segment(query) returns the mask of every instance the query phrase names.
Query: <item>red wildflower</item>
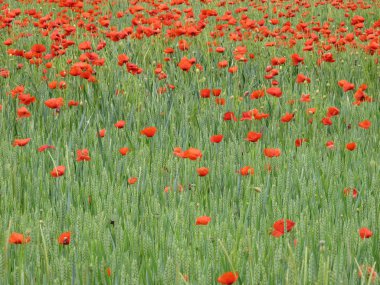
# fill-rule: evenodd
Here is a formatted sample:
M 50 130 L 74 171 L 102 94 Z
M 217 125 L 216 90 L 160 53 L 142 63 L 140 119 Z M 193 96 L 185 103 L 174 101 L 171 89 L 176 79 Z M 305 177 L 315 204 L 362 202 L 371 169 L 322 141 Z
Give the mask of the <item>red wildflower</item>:
M 195 148 L 190 148 L 184 152 L 183 155 L 184 158 L 189 158 L 191 160 L 195 160 L 199 158 L 199 160 L 202 156 L 202 154 L 200 150 Z
M 326 117 L 324 118 L 323 118 L 321 122 L 326 126 L 332 125 L 332 121 L 330 117 Z
M 361 278 L 363 277 L 363 273 L 366 274 L 366 278 L 371 278 L 371 281 L 374 282 L 376 281 L 377 274 L 374 268 L 370 266 L 362 266 L 364 265 L 360 266 L 358 273 L 359 278 Z
M 360 229 L 359 230 L 359 234 L 361 239 L 366 239 L 372 237 L 373 234 L 372 231 L 365 227 L 364 227 Z
M 344 188 L 344 191 L 343 189 L 344 196 L 349 196 L 351 194 L 354 199 L 357 198 L 358 192 L 356 188 Z M 352 191 L 352 195 L 351 193 Z
M 58 97 L 60 98 L 52 98 L 45 101 L 45 105 L 49 108 L 54 109 L 58 109 L 64 105 L 64 101 L 62 97 Z
M 218 135 L 214 135 L 210 137 L 210 141 L 213 143 L 220 143 L 223 139 L 223 135 L 219 134 Z
M 79 105 L 79 102 L 78 101 L 70 100 L 68 103 L 68 107 L 77 106 Z
M 108 276 L 110 277 L 111 275 L 111 270 L 109 266 L 106 270 Z
M 208 216 L 200 216 L 202 217 L 198 217 L 196 220 L 196 225 L 208 225 L 208 224 L 211 220 L 212 219 Z
M 134 177 L 130 177 L 132 178 L 128 178 L 127 183 L 128 181 L 128 184 L 132 185 L 136 183 L 138 180 L 138 178 Z
M 98 132 L 98 136 L 100 137 L 104 137 L 106 132 L 106 129 L 102 129 Z
M 54 168 L 50 173 L 52 177 L 59 177 L 63 175 L 64 175 L 66 167 L 65 169 L 65 166 L 58 166 Z
M 281 155 L 281 150 L 278 148 L 265 148 L 264 151 L 264 155 L 270 158 L 275 157 L 277 157 Z
M 245 166 L 243 167 L 237 172 L 243 176 L 252 175 L 254 174 L 254 168 L 253 168 L 249 166 Z
M 250 95 L 250 98 L 251 100 L 258 99 L 264 96 L 265 95 L 265 91 L 260 89 L 261 90 L 257 90 L 253 91 Z
M 122 127 L 123 129 L 126 123 L 124 120 L 121 120 L 117 122 L 114 124 L 115 127 L 121 129 Z
M 220 96 L 222 90 L 220 89 L 212 89 L 213 96 L 217 97 Z
M 334 148 L 334 142 L 332 141 L 327 141 L 326 143 L 326 147 L 330 149 Z
M 38 148 L 38 152 L 42 152 L 48 149 L 55 149 L 55 147 L 53 146 L 46 145 L 42 145 L 42 146 Z
M 188 59 L 187 57 L 183 57 L 178 64 L 178 67 L 182 69 L 184 71 L 188 72 L 192 66 L 196 61 L 196 60 L 192 58 L 193 59 Z
M 122 147 L 124 148 L 120 148 L 119 151 L 122 156 L 124 156 L 129 152 L 129 148 L 127 147 Z
M 355 150 L 356 146 L 357 146 L 355 142 L 351 142 L 347 144 L 346 147 L 347 150 L 351 151 Z
M 18 233 L 14 232 L 12 232 L 9 238 L 8 242 L 11 244 L 22 244 L 29 243 L 31 239 L 28 237 L 25 238 L 23 234 Z
M 209 89 L 201 89 L 200 92 L 200 97 L 203 98 L 210 98 L 211 92 L 211 90 Z
M 253 142 L 257 142 L 262 136 L 262 134 L 260 133 L 258 133 L 250 131 L 249 133 L 248 131 L 247 137 L 245 139 L 246 141 Z
M 18 118 L 27 118 L 31 116 L 31 114 L 26 107 L 22 107 L 18 109 L 17 112 Z
M 296 147 L 300 147 L 303 143 L 303 142 L 307 142 L 308 140 L 309 139 L 299 138 L 295 140 L 295 143 Z
M 230 285 L 234 283 L 238 280 L 238 272 L 232 273 L 234 272 L 227 272 L 217 278 L 218 283 L 226 285 Z
M 272 236 L 277 237 L 279 237 L 285 234 L 285 224 L 284 219 L 279 219 L 281 220 L 276 221 L 273 226 Z M 295 225 L 295 223 L 291 220 L 287 219 L 289 220 L 286 220 L 286 232 L 290 232 Z
M 338 85 L 342 88 L 344 92 L 347 92 L 354 89 L 355 87 L 355 85 L 345 80 L 340 80 L 338 83 Z
M 339 115 L 340 111 L 337 107 L 329 107 L 327 113 L 326 117 L 327 115 L 327 117 L 331 117 Z
M 62 245 L 68 245 L 70 244 L 70 240 L 71 234 L 70 232 L 65 232 L 61 234 L 58 239 L 58 243 Z
M 32 138 L 28 138 L 24 139 L 15 139 L 12 144 L 14 146 L 21 146 L 19 147 L 27 145 L 31 139 Z
M 197 171 L 198 175 L 202 177 L 207 175 L 209 173 L 209 169 L 205 167 L 200 167 L 202 168 L 197 168 Z
M 282 96 L 282 92 L 280 88 L 276 87 L 273 87 L 269 88 L 266 90 L 267 94 L 272 95 L 270 96 L 278 97 L 278 98 Z
M 88 149 L 84 149 L 80 150 L 81 149 L 77 150 L 77 156 L 76 161 L 89 161 L 92 159 L 89 157 L 89 153 Z
M 363 121 L 358 124 L 360 128 L 367 129 L 369 129 L 371 125 L 371 122 L 369 120 L 365 120 Z
M 297 54 L 293 54 L 292 56 L 291 54 L 292 63 L 295 67 L 296 66 L 300 63 L 304 64 L 302 63 L 304 63 L 304 58 L 301 57 Z
M 232 120 L 237 121 L 237 119 L 234 114 L 233 112 L 226 112 L 224 115 L 223 120 L 226 121 Z
M 142 134 L 146 136 L 147 137 L 153 137 L 155 134 L 157 130 L 157 128 L 155 127 L 148 127 L 140 131 L 140 134 Z
M 289 122 L 293 119 L 294 115 L 295 114 L 289 113 L 288 112 L 282 117 L 281 118 L 281 122 L 285 123 Z

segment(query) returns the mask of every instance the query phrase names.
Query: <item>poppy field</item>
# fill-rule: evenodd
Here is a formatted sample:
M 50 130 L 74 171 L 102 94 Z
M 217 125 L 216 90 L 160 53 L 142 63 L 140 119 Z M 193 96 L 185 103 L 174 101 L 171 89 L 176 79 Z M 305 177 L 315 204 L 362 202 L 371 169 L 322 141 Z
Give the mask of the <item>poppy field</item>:
M 380 67 L 380 2 L 367 0 L 295 0 L 230 1 L 226 0 L 0 0 L 0 284 L 378 284 L 380 263 L 380 131 L 379 123 Z

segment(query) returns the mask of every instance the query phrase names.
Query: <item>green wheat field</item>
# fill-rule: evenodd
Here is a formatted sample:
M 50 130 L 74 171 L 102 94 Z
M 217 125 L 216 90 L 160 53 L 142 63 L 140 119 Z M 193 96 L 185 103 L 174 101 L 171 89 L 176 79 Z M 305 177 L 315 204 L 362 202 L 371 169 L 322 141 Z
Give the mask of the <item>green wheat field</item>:
M 118 284 L 122 285 L 227 284 L 379 284 L 380 248 L 380 64 L 380 5 L 378 1 L 296 0 L 233 1 L 229 0 L 0 0 L 0 284 Z

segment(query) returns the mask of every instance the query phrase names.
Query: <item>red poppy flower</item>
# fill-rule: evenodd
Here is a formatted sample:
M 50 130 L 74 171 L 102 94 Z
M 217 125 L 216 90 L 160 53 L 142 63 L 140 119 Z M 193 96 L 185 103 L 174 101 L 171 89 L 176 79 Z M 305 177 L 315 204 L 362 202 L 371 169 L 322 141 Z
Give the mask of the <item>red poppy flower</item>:
M 252 100 L 261 98 L 265 95 L 265 91 L 260 89 L 261 90 L 256 90 L 251 93 L 250 95 L 250 99 Z
M 97 135 L 100 137 L 104 137 L 106 132 L 106 129 L 101 129 L 98 133 Z
M 130 177 L 132 178 L 128 178 L 127 182 L 128 180 L 128 184 L 132 185 L 136 183 L 138 180 L 138 178 L 134 177 Z
M 183 158 L 184 158 L 184 151 L 181 150 L 183 149 L 179 147 L 175 147 L 173 151 L 173 154 L 178 157 Z
M 81 43 L 78 45 L 78 48 L 81 50 L 91 50 L 92 48 L 91 43 L 90 41 L 86 41 Z
M 120 148 L 119 151 L 122 156 L 124 156 L 129 152 L 129 148 L 127 147 L 122 147 L 124 148 Z
M 218 283 L 226 285 L 230 285 L 234 283 L 238 280 L 238 272 L 232 273 L 234 272 L 227 272 L 218 277 L 218 280 L 217 278 Z
M 286 63 L 286 58 L 284 57 L 280 58 L 272 58 L 271 63 L 271 64 L 275 66 L 277 65 L 281 65 Z
M 330 117 L 326 117 L 324 118 L 323 118 L 321 122 L 326 126 L 332 125 L 332 121 Z
M 304 83 L 305 82 L 310 83 L 311 81 L 312 80 L 303 74 L 301 73 L 299 74 L 298 74 L 296 78 L 296 82 L 300 84 L 300 83 Z
M 217 97 L 220 96 L 222 90 L 220 89 L 212 89 L 213 96 Z
M 71 234 L 70 232 L 65 232 L 61 234 L 58 239 L 58 243 L 62 245 L 68 245 L 70 244 L 70 240 Z
M 183 71 L 188 72 L 192 66 L 196 61 L 195 59 L 188 59 L 187 57 L 183 57 L 178 64 L 178 67 L 182 69 Z
M 275 237 L 279 237 L 285 234 L 285 223 L 284 219 L 280 219 L 273 224 L 273 230 L 271 234 L 271 235 Z M 286 232 L 290 232 L 295 225 L 295 223 L 291 220 L 287 219 L 289 220 L 286 220 Z
M 365 120 L 363 121 L 358 124 L 360 128 L 367 129 L 369 129 L 371 125 L 371 122 L 369 120 Z
M 200 97 L 205 98 L 210 98 L 211 92 L 211 90 L 209 89 L 201 89 L 200 92 Z
M 46 145 L 42 145 L 42 146 L 38 148 L 38 152 L 42 152 L 48 149 L 55 149 L 55 147 L 54 146 Z
M 244 140 L 251 142 L 257 142 L 262 136 L 262 134 L 260 133 L 258 133 L 250 131 L 251 132 L 248 132 L 247 136 Z
M 347 92 L 354 89 L 355 87 L 355 85 L 345 80 L 340 80 L 339 82 L 338 80 L 338 85 L 342 88 L 344 92 Z
M 331 149 L 334 148 L 334 142 L 333 141 L 329 141 L 327 142 L 326 143 L 326 147 Z
M 182 39 L 178 41 L 178 47 L 181 51 L 185 51 L 189 49 L 189 45 L 187 41 L 183 39 Z
M 295 54 L 291 55 L 292 62 L 294 66 L 296 66 L 300 63 L 304 64 L 302 63 L 304 63 L 304 58 L 300 57 L 298 54 Z
M 200 150 L 195 148 L 189 148 L 188 150 L 184 151 L 183 156 L 185 158 L 187 158 L 191 160 L 195 160 L 199 158 L 199 160 L 202 156 L 202 154 Z
M 125 54 L 122 54 L 118 55 L 118 65 L 121 66 L 128 62 L 129 61 L 129 57 Z
M 269 88 L 266 90 L 267 94 L 272 95 L 270 96 L 278 97 L 278 98 L 282 96 L 282 90 L 280 88 L 276 87 L 273 87 Z
M 269 114 L 263 113 L 258 113 L 260 112 L 256 109 L 253 109 L 252 111 L 254 119 L 257 120 L 261 120 L 269 117 Z
M 373 234 L 372 231 L 365 227 L 364 227 L 360 229 L 359 230 L 359 234 L 361 239 L 366 239 L 372 237 Z
M 111 275 L 111 269 L 108 267 L 106 270 L 108 276 L 110 277 Z
M 334 107 L 329 107 L 327 113 L 326 117 L 327 115 L 327 117 L 331 117 L 339 115 L 340 111 L 338 108 Z
M 89 161 L 92 159 L 89 157 L 89 153 L 88 149 L 79 150 L 81 149 L 77 150 L 77 156 L 76 161 Z
M 294 115 L 295 114 L 289 113 L 287 112 L 283 117 L 282 115 L 281 122 L 285 123 L 289 122 L 293 119 Z
M 198 217 L 196 220 L 196 225 L 208 225 L 208 224 L 211 220 L 212 219 L 208 216 L 200 216 L 202 217 Z
M 122 127 L 123 129 L 126 123 L 124 120 L 121 120 L 117 122 L 114 124 L 115 127 L 121 129 Z
M 300 102 L 305 102 L 303 103 L 310 102 L 311 102 L 310 95 L 311 94 L 302 94 L 300 100 Z M 308 111 L 311 109 L 313 108 L 309 108 Z
M 79 102 L 78 101 L 70 100 L 68 103 L 68 107 L 77 106 L 79 105 Z
M 25 238 L 23 234 L 18 233 L 14 232 L 12 232 L 9 238 L 8 242 L 11 244 L 22 244 L 29 243 L 31 239 L 28 237 Z
M 237 172 L 243 176 L 252 175 L 254 174 L 254 168 L 253 168 L 249 166 L 245 166 L 243 167 Z
M 64 175 L 66 167 L 65 169 L 65 166 L 58 166 L 54 168 L 50 173 L 52 177 L 59 177 L 63 175 Z
M 219 134 L 220 135 L 214 135 L 210 137 L 210 141 L 213 143 L 220 143 L 223 139 L 223 135 Z
M 202 177 L 207 175 L 209 173 L 209 169 L 205 167 L 200 167 L 202 168 L 197 168 L 197 171 L 198 175 Z
M 226 121 L 232 120 L 237 121 L 237 119 L 234 114 L 233 112 L 226 112 L 224 115 L 223 120 Z
M 64 99 L 61 97 L 57 98 L 53 98 L 46 100 L 44 104 L 49 108 L 54 109 L 58 109 L 64 105 Z
M 20 103 L 28 106 L 29 105 L 36 101 L 36 97 L 32 96 L 29 95 L 31 94 L 22 94 L 18 95 L 18 97 L 19 101 L 20 99 Z
M 157 130 L 157 128 L 155 127 L 148 127 L 140 131 L 140 134 L 142 134 L 146 136 L 147 137 L 153 137 L 155 134 Z
M 355 142 L 349 142 L 351 143 L 347 143 L 346 148 L 347 150 L 351 151 L 355 150 L 356 146 L 357 146 Z
M 359 278 L 362 278 L 364 273 L 366 277 L 369 281 L 369 277 L 373 283 L 376 281 L 377 273 L 373 267 L 366 265 L 368 266 L 361 265 L 363 266 L 360 266 L 358 273 Z
M 17 112 L 18 118 L 27 118 L 31 116 L 31 114 L 26 107 L 22 107 L 18 109 Z
M 42 44 L 36 44 L 32 46 L 31 50 L 33 53 L 40 54 L 45 52 L 46 51 L 46 47 Z
M 281 150 L 278 148 L 265 148 L 264 151 L 264 155 L 270 158 L 275 157 L 277 157 L 281 155 Z
M 352 196 L 354 199 L 357 198 L 358 192 L 356 188 L 344 188 L 343 192 L 344 194 L 344 196 L 349 196 L 351 193 L 352 191 Z
M 31 138 L 28 138 L 24 139 L 15 139 L 12 144 L 14 146 L 24 146 L 28 144 L 30 142 Z

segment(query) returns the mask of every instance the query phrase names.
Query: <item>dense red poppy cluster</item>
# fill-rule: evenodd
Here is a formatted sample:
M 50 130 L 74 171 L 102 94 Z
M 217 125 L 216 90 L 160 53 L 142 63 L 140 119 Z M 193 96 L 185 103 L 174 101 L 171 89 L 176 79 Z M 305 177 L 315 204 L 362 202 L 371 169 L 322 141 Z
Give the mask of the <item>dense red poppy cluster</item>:
M 380 54 L 380 20 L 370 21 L 359 15 L 359 11 L 372 9 L 375 4 L 358 1 L 257 1 L 245 2 L 220 0 L 216 1 L 200 0 L 201 10 L 194 9 L 188 0 L 154 1 L 133 1 L 125 8 L 112 13 L 103 11 L 107 5 L 116 5 L 108 1 L 38 0 L 42 4 L 47 3 L 56 7 L 46 14 L 37 9 L 14 8 L 4 0 L 0 0 L 0 28 L 2 43 L 7 55 L 15 58 L 16 66 L 0 66 L 0 82 L 10 82 L 3 85 L 8 97 L 20 104 L 14 111 L 14 119 L 27 123 L 39 115 L 30 110 L 42 110 L 54 117 L 73 111 L 83 104 L 84 98 L 68 98 L 73 82 L 96 85 L 108 71 L 106 65 L 114 65 L 132 77 L 152 74 L 159 87 L 158 94 L 174 92 L 176 87 L 169 70 L 188 75 L 215 71 L 219 72 L 226 71 L 227 76 L 238 76 L 240 71 L 258 59 L 250 43 L 270 49 L 278 49 L 278 55 L 265 59 L 266 65 L 261 79 L 263 84 L 238 97 L 238 101 L 249 100 L 256 103 L 265 99 L 279 101 L 288 96 L 283 82 L 284 66 L 292 70 L 291 81 L 298 87 L 307 86 L 316 80 L 311 71 L 303 67 L 307 65 L 319 68 L 336 63 L 340 53 L 350 51 L 365 53 L 377 66 Z M 135 56 L 134 52 L 116 54 L 114 58 L 105 57 L 104 49 L 131 41 L 150 41 L 150 38 L 164 39 L 165 47 L 159 51 L 163 56 L 146 68 Z M 280 125 L 293 125 L 303 115 L 299 112 L 265 113 L 260 107 L 240 110 L 241 116 L 228 109 L 217 109 L 225 124 L 243 124 L 248 121 L 259 121 L 274 117 Z M 337 106 L 331 106 L 324 110 L 308 105 L 315 99 L 313 94 L 301 94 L 298 101 L 306 108 L 307 123 L 313 124 L 318 112 L 322 114 L 316 123 L 322 128 L 331 128 L 343 113 Z M 355 108 L 376 101 L 371 95 L 378 90 L 369 91 L 366 82 L 351 83 L 352 78 L 342 79 L 334 83 Z M 21 85 L 11 80 L 26 69 L 27 64 L 35 67 L 47 89 L 49 98 L 30 94 L 29 84 Z M 197 86 L 197 98 L 206 103 L 212 97 L 218 107 L 228 106 L 230 93 L 216 84 Z M 343 13 L 346 20 L 338 23 L 332 18 L 321 21 L 316 15 L 308 17 L 310 6 L 315 8 L 325 5 Z M 193 161 L 202 161 L 204 146 L 186 148 L 174 147 L 173 156 Z M 196 56 L 190 52 L 198 49 L 192 39 L 204 33 L 208 33 L 207 51 L 212 58 L 209 71 L 204 56 Z M 274 141 L 260 149 L 260 154 L 266 161 L 279 159 L 288 151 Z M 296 224 L 293 220 L 280 219 L 273 224 L 271 235 L 278 238 L 288 234 Z M 256 148 L 268 134 L 260 130 L 253 128 L 240 140 Z M 92 163 L 93 146 L 88 144 L 88 148 L 76 149 L 76 163 Z M 13 29 L 24 30 L 31 25 L 42 38 L 26 47 L 22 45 L 23 39 L 33 36 L 27 32 L 7 33 Z M 149 126 L 139 131 L 149 141 L 159 140 L 159 135 L 166 130 Z M 35 137 L 18 137 L 8 143 L 16 147 L 29 147 L 34 144 Z M 233 284 L 240 278 L 237 272 L 226 272 L 216 280 L 222 284 Z M 196 167 L 194 162 L 193 169 L 201 179 L 208 179 L 216 167 L 200 166 Z M 12 233 L 9 238 L 10 244 L 25 244 L 31 242 L 30 238 L 18 233 Z M 66 165 L 53 165 L 50 174 L 51 179 L 66 176 Z M 372 127 L 371 118 L 359 118 L 353 126 L 364 132 Z M 254 175 L 255 169 L 247 164 L 231 174 L 247 177 Z M 221 144 L 229 134 L 209 134 L 209 145 Z M 311 138 L 294 136 L 292 140 L 297 148 L 301 149 L 309 144 Z M 360 140 L 345 142 L 345 150 L 354 153 L 361 149 Z M 63 232 L 58 239 L 60 245 L 70 245 L 70 232 Z M 361 228 L 358 233 L 361 239 L 371 238 L 374 234 L 367 228 Z M 118 132 L 128 128 L 126 120 L 112 121 Z M 208 215 L 196 218 L 196 225 L 208 225 L 212 220 Z M 357 198 L 360 193 L 354 188 L 344 188 L 344 195 Z M 37 148 L 38 153 L 56 149 L 53 145 L 45 144 Z M 329 151 L 334 151 L 336 144 L 332 139 L 323 143 Z M 132 150 L 125 146 L 118 149 L 119 155 L 126 157 Z M 376 273 L 369 267 L 360 270 L 360 277 L 367 271 L 375 279 Z M 106 137 L 106 127 L 94 134 L 100 139 Z M 129 177 L 128 186 L 139 182 L 139 177 Z M 286 103 L 293 106 L 298 100 L 291 99 Z M 272 172 L 272 166 L 267 162 L 265 169 Z M 3 104 L 0 108 L 13 108 L 11 104 Z M 295 23 L 291 20 L 300 17 L 305 19 Z M 178 183 L 177 191 L 182 192 L 184 187 Z M 250 12 L 255 13 L 261 17 L 250 16 Z M 301 46 L 296 53 L 292 47 Z M 285 57 L 285 49 L 292 51 Z M 168 185 L 163 192 L 173 189 Z M 31 109 L 36 104 L 41 109 Z M 112 275 L 109 267 L 106 274 Z

